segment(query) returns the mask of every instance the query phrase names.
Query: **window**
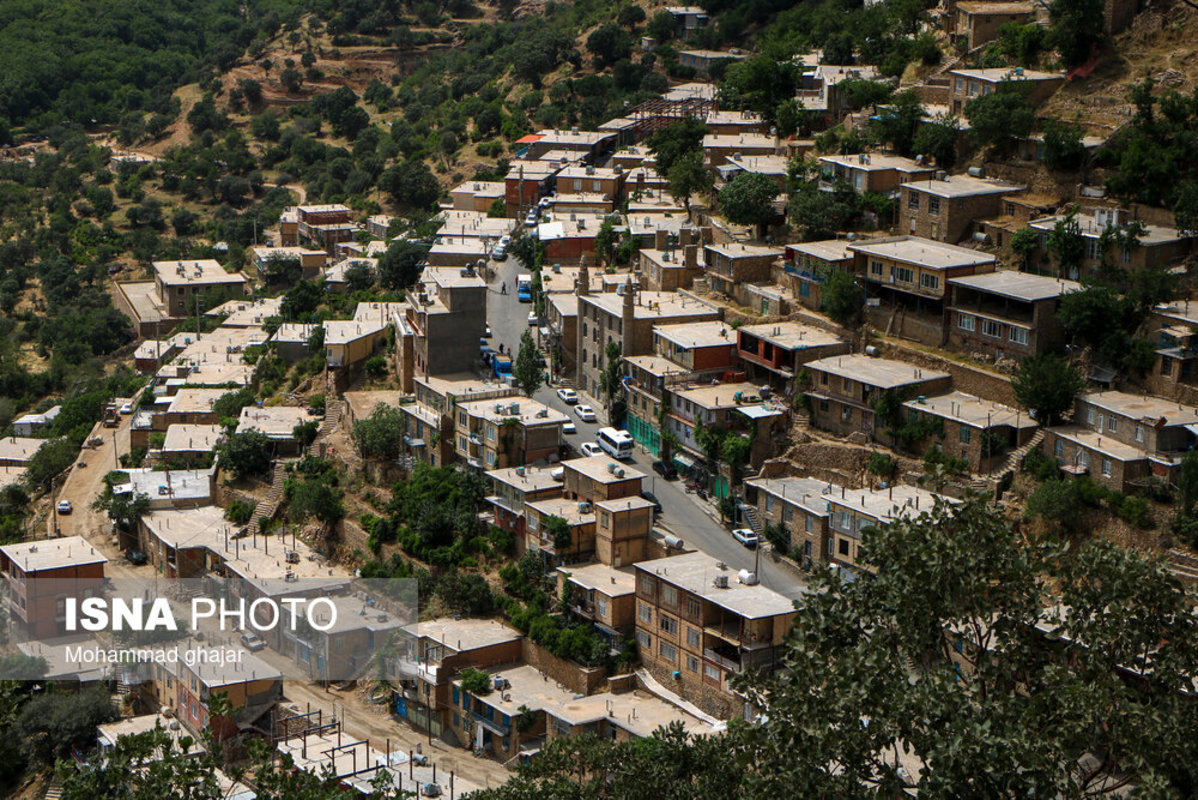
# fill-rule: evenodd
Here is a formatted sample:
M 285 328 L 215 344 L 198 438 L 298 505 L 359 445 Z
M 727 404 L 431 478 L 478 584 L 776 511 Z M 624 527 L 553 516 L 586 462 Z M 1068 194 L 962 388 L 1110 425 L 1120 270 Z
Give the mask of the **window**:
M 767 495 L 766 500 L 766 506 L 765 510 L 767 514 L 772 514 L 773 510 L 774 503 L 774 499 L 772 495 Z
M 672 617 L 662 614 L 659 617 L 659 623 L 661 630 L 671 635 L 677 635 L 678 631 L 678 621 Z
M 804 542 L 803 551 L 805 556 L 811 557 L 813 549 L 812 542 L 809 540 Z
M 671 585 L 663 584 L 661 588 L 661 604 L 673 608 L 677 607 L 678 597 L 677 588 Z
M 918 194 L 912 191 L 909 191 L 908 196 L 908 208 L 912 210 L 918 210 L 920 206 L 920 199 Z
M 663 659 L 671 662 L 675 662 L 677 657 L 677 652 L 675 646 L 663 641 L 659 643 L 659 652 Z
M 652 638 L 649 634 L 642 631 L 637 631 L 636 636 L 638 647 L 642 652 L 651 652 L 651 646 Z
M 850 544 L 848 540 L 843 538 L 838 540 L 838 551 L 841 556 L 849 556 L 850 550 Z
M 982 334 L 989 337 L 997 338 L 1001 338 L 1002 334 L 1002 325 L 996 321 L 984 319 L 981 321 L 982 325 Z
M 1134 430 L 1134 437 L 1135 441 L 1139 443 L 1143 443 L 1145 438 L 1143 425 L 1137 423 Z
M 1105 476 L 1110 476 L 1112 473 L 1112 463 L 1110 459 L 1105 457 L 1102 459 L 1101 468 L 1102 474 Z
M 963 90 L 964 86 L 964 79 L 960 76 L 955 76 L 955 90 L 959 92 Z
M 688 655 L 686 658 L 686 665 L 688 671 L 696 673 L 699 671 L 699 662 L 697 658 Z
M 928 209 L 929 213 L 933 215 L 938 215 L 940 212 L 940 198 L 933 196 L 929 198 Z
M 700 604 L 698 599 L 694 597 L 686 597 L 686 614 L 689 618 L 696 619 L 700 616 Z
M 608 605 L 607 598 L 601 596 L 596 599 L 597 614 L 601 617 L 606 617 L 608 612 Z
M 1086 420 L 1087 424 L 1092 426 L 1095 425 L 1096 419 L 1096 413 L 1094 407 L 1088 407 L 1086 410 Z
M 819 404 L 819 410 L 823 412 L 829 411 L 830 407 L 829 401 L 827 399 L 821 398 Z
M 958 327 L 963 330 L 973 332 L 976 326 L 976 317 L 968 314 L 958 314 Z
M 921 273 L 920 278 L 920 284 L 921 288 L 932 290 L 934 291 L 939 289 L 939 276 L 937 275 L 926 273 Z
M 895 265 L 893 273 L 896 281 L 907 283 L 914 283 L 914 270 L 908 267 L 896 266 Z
M 1009 335 L 1008 337 L 1011 342 L 1021 345 L 1028 345 L 1028 331 L 1025 329 L 1012 326 L 1009 329 Z
M 687 646 L 697 650 L 701 645 L 701 638 L 699 630 L 692 627 L 687 627 Z
M 718 681 L 720 678 L 720 670 L 716 667 L 709 664 L 704 664 L 704 673 L 707 678 Z
M 971 428 L 965 425 L 959 425 L 959 438 L 961 443 L 966 445 L 970 443 L 972 430 Z
M 643 573 L 641 573 L 639 577 L 639 590 L 642 594 L 653 595 L 654 591 L 655 585 L 653 576 Z
M 1064 449 L 1063 440 L 1057 439 L 1054 444 L 1054 456 L 1058 458 L 1064 458 Z
M 882 262 L 874 260 L 870 261 L 870 271 L 871 275 L 879 277 L 883 276 L 884 270 Z
M 1108 415 L 1108 431 L 1111 433 L 1116 433 L 1118 426 L 1118 419 L 1113 415 Z
M 638 616 L 641 622 L 647 623 L 651 623 L 652 617 L 652 608 L 646 604 L 640 603 L 638 609 Z
M 813 531 L 813 518 L 809 515 L 805 515 L 805 531 L 809 533 Z

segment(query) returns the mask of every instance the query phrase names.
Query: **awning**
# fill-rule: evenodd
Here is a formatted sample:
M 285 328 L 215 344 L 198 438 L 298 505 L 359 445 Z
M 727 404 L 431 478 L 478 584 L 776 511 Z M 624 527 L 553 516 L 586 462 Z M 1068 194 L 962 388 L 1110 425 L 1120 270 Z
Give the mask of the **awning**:
M 740 407 L 736 410 L 750 419 L 758 419 L 777 416 L 782 416 L 784 412 L 780 410 L 766 406 L 762 404 L 752 406 Z
M 674 462 L 685 469 L 692 469 L 697 466 L 697 462 L 688 454 L 680 452 L 674 454 L 673 457 Z

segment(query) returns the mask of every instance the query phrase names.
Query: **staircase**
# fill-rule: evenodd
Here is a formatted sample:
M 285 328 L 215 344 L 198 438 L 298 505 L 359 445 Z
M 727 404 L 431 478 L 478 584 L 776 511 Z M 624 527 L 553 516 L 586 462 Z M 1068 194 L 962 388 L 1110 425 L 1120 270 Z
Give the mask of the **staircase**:
M 1031 450 L 1038 448 L 1045 438 L 1045 433 L 1043 429 L 1039 429 L 1029 441 L 1019 448 L 1011 453 L 1002 468 L 991 474 L 996 476 L 1000 476 L 1009 472 L 1014 473 L 1019 471 L 1022 467 L 1024 460 Z
M 746 504 L 741 506 L 741 511 L 744 518 L 748 523 L 753 532 L 759 536 L 764 536 L 764 524 L 756 507 Z
M 345 409 L 345 401 L 339 400 L 326 406 L 326 412 L 315 438 L 308 448 L 305 454 L 315 457 L 322 457 L 324 450 L 323 440 L 329 436 L 338 426 Z
M 47 786 L 44 796 L 44 800 L 61 800 L 62 794 L 62 785 L 59 781 L 55 780 Z
M 1167 565 L 1181 582 L 1190 585 L 1198 585 L 1198 558 L 1177 549 L 1170 549 L 1167 554 Z
M 282 501 L 286 474 L 284 462 L 275 462 L 271 486 L 265 498 L 257 503 L 250 520 L 245 529 L 245 535 L 254 535 L 261 532 L 262 522 L 273 517 Z

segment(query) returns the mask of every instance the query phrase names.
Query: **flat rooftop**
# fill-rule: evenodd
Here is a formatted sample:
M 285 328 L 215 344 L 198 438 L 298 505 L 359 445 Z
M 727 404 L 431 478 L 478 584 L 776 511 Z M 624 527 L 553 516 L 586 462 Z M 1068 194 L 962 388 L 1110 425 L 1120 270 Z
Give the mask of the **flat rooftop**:
M 1176 228 L 1172 227 L 1142 223 L 1144 227 L 1143 233 L 1136 238 L 1140 246 L 1151 245 L 1157 245 L 1180 241 L 1185 237 Z M 1092 239 L 1101 237 L 1106 230 L 1106 226 L 1097 224 L 1092 209 L 1084 209 L 1076 217 L 1076 221 L 1083 236 Z M 1028 223 L 1028 227 L 1041 231 L 1051 231 L 1063 217 L 1059 216 L 1052 216 L 1032 220 Z
M 942 180 L 932 179 L 903 183 L 902 187 L 945 198 L 1014 193 L 1026 189 L 1025 185 L 996 180 L 974 178 L 967 175 L 951 175 Z
M 1061 278 L 1056 278 L 1011 270 L 998 270 L 998 271 L 949 279 L 949 283 L 955 286 L 961 286 L 996 295 L 1025 302 L 1033 302 L 1049 299 L 1082 289 L 1081 283 Z
M 970 14 L 1005 15 L 1029 14 L 1034 11 L 1033 3 L 1013 2 L 974 2 L 959 2 L 956 7 L 958 11 Z
M 486 475 L 494 481 L 508 485 L 524 492 L 534 492 L 561 487 L 561 481 L 553 478 L 556 467 L 512 467 L 487 471 Z
M 435 284 L 438 288 L 451 289 L 469 288 L 486 289 L 487 283 L 475 273 L 469 274 L 463 274 L 462 268 L 452 267 L 437 267 L 429 266 L 424 269 L 421 278 L 421 282 Z
M 610 500 L 595 501 L 593 504 L 596 508 L 600 508 L 614 514 L 629 511 L 649 508 L 653 508 L 655 504 L 642 496 L 631 496 Z
M 582 145 L 591 146 L 615 137 L 613 133 L 598 131 L 566 130 L 554 129 L 543 129 L 536 132 L 540 143 L 563 147 L 578 146 Z
M 874 257 L 895 260 L 929 269 L 941 270 L 965 267 L 993 265 L 997 259 L 992 255 L 961 247 L 912 236 L 903 236 L 849 245 L 848 249 L 856 253 Z
M 159 281 L 166 286 L 199 285 L 247 284 L 249 280 L 241 273 L 229 273 L 215 260 L 209 259 L 201 260 L 157 261 L 151 264 Z
M 1162 419 L 1165 426 L 1198 424 L 1198 408 L 1170 401 L 1166 399 L 1149 395 L 1141 395 L 1115 391 L 1108 391 L 1081 395 L 1080 399 L 1101 409 L 1123 416 L 1147 421 L 1151 424 Z
M 1049 429 L 1053 434 L 1084 448 L 1095 451 L 1119 461 L 1135 461 L 1147 458 L 1149 454 L 1145 449 L 1126 444 L 1109 435 L 1105 435 L 1078 425 L 1065 425 Z
M 171 414 L 194 413 L 210 413 L 215 402 L 221 397 L 234 390 L 225 388 L 216 389 L 210 388 L 185 388 L 179 390 L 170 400 L 167 410 Z
M 903 405 L 909 409 L 927 413 L 977 428 L 1004 426 L 1021 428 L 1034 428 L 1037 424 L 1027 413 L 1005 405 L 958 391 L 953 391 L 948 393 L 919 400 L 906 401 Z
M 703 138 L 702 145 L 704 149 L 745 147 L 760 150 L 772 150 L 777 148 L 779 142 L 775 137 L 759 133 L 745 132 L 728 134 L 706 134 Z
M 938 498 L 944 502 L 955 503 L 959 502 L 918 487 L 906 485 L 895 485 L 885 489 L 852 489 L 828 495 L 827 500 L 831 506 L 851 510 L 870 517 L 881 523 L 902 518 L 906 513 L 915 516 L 925 511 L 932 511 Z
M 218 424 L 173 424 L 167 428 L 162 449 L 165 453 L 182 452 L 205 452 L 212 451 L 224 434 L 223 428 Z
M 585 589 L 597 591 L 609 597 L 627 596 L 635 593 L 636 574 L 632 568 L 615 568 L 606 564 L 596 563 L 578 567 L 558 567 L 557 572 L 566 576 L 569 581 Z
M 638 571 L 651 575 L 747 619 L 756 619 L 792 613 L 795 609 L 792 600 L 759 584 L 753 585 L 742 584 L 737 579 L 737 571 L 726 566 L 722 569 L 718 560 L 700 551 L 636 563 L 635 567 Z M 726 576 L 728 588 L 720 588 L 715 585 L 716 576 Z
M 1153 310 L 1156 314 L 1176 320 L 1198 326 L 1198 300 L 1192 306 L 1190 299 L 1174 300 L 1158 304 Z
M 739 327 L 736 332 L 748 334 L 786 350 L 802 350 L 810 348 L 848 344 L 835 335 L 819 328 L 791 321 L 785 321 L 773 324 L 767 323 Z
M 778 478 L 754 478 L 744 481 L 747 485 L 801 507 L 814 514 L 822 517 L 828 515 L 828 497 L 834 492 L 839 494 L 841 487 L 833 483 L 821 481 L 810 477 L 780 477 Z
M 150 732 L 160 727 L 177 747 L 179 742 L 182 736 L 192 737 L 178 725 L 176 719 L 165 717 L 159 714 L 149 714 L 127 718 L 97 726 L 97 737 L 103 747 L 114 746 L 120 738 Z M 197 755 L 205 751 L 199 740 L 193 739 L 190 748 L 185 755 Z M 175 727 L 171 728 L 171 723 L 176 723 Z
M 570 459 L 561 462 L 561 466 L 567 471 L 573 471 L 600 483 L 610 483 L 629 480 L 642 479 L 647 475 L 632 467 L 621 463 L 605 455 Z M 609 464 L 624 471 L 624 476 L 620 477 L 609 471 Z
M 625 361 L 655 376 L 660 376 L 685 373 L 687 370 L 666 358 L 659 356 L 644 355 L 624 357 Z
M 706 244 L 705 249 L 731 259 L 744 258 L 750 257 L 755 258 L 767 257 L 780 258 L 786 254 L 784 248 L 730 242 L 718 244 Z
M 325 595 L 336 611 L 331 613 L 324 605 L 309 606 L 303 614 L 323 631 L 332 634 L 342 633 L 362 629 L 379 632 L 403 629 L 406 621 L 370 603 L 363 597 L 346 594 Z
M 499 423 L 514 419 L 526 426 L 561 424 L 569 420 L 568 415 L 538 401 L 524 397 L 512 397 L 501 400 L 481 400 L 459 403 L 458 407 L 466 411 L 468 415 Z
M 236 432 L 243 433 L 252 430 L 260 431 L 272 439 L 289 440 L 294 438 L 294 428 L 301 423 L 314 420 L 305 408 L 281 406 L 259 407 L 251 405 L 242 408 Z
M 712 385 L 704 385 L 685 389 L 674 386 L 673 393 L 676 397 L 693 403 L 703 408 L 716 410 L 734 408 L 744 405 L 755 405 L 761 402 L 759 385 L 747 382 Z M 740 399 L 736 399 L 739 393 Z
M 957 75 L 982 81 L 996 83 L 1006 81 L 1026 81 L 1065 80 L 1065 75 L 1061 73 L 1031 70 L 1020 67 L 1016 68 L 1006 67 L 1002 68 L 970 69 L 958 69 L 950 70 L 948 74 Z
M 108 563 L 108 559 L 98 552 L 93 546 L 80 536 L 73 536 L 60 538 L 23 542 L 0 546 L 0 552 L 25 572 L 29 573 L 66 567 Z
M 115 494 L 130 493 L 134 495 L 143 494 L 154 500 L 168 497 L 178 501 L 201 501 L 209 499 L 212 495 L 214 470 L 153 470 L 146 468 L 121 470 L 129 476 L 129 482 L 112 487 Z
M 526 502 L 525 509 L 530 509 L 546 517 L 560 517 L 572 526 L 592 524 L 597 520 L 594 511 L 580 511 L 580 501 L 558 497 Z M 583 508 L 589 505 L 582 503 Z M 541 534 L 544 535 L 543 525 Z
M 277 343 L 306 344 L 315 330 L 319 326 L 313 323 L 282 323 L 271 340 Z
M 810 362 L 806 365 L 806 369 L 825 372 L 865 383 L 882 389 L 893 388 L 949 377 L 947 373 L 923 369 L 904 362 L 875 358 L 861 354 L 834 356 Z
M 673 292 L 639 291 L 635 293 L 633 312 L 636 319 L 676 318 L 688 316 L 718 318 L 720 313 L 716 308 L 694 298 Z M 616 292 L 606 292 L 596 295 L 590 295 L 579 298 L 581 303 L 592 305 L 612 316 L 622 317 L 624 297 Z
M 205 316 L 226 316 L 221 323 L 221 327 L 261 327 L 267 318 L 279 315 L 283 297 L 279 297 L 250 300 L 230 300 L 206 312 Z
M 385 330 L 390 322 L 384 321 L 328 320 L 323 322 L 326 345 L 344 345 L 362 338 L 376 335 Z
M 127 298 L 140 322 L 145 323 L 154 323 L 173 318 L 168 316 L 159 296 L 156 282 L 151 280 L 143 281 L 117 281 L 117 288 Z
M 410 625 L 404 628 L 410 634 L 434 641 L 459 653 L 493 646 L 519 640 L 524 636 L 519 631 L 492 619 L 463 619 L 440 618 Z
M 37 438 L 12 436 L 0 439 L 0 460 L 23 462 L 29 460 L 47 440 Z
M 839 261 L 851 259 L 853 255 L 847 246 L 852 243 L 845 240 L 823 240 L 820 241 L 787 245 L 787 250 L 808 255 L 826 261 Z
M 459 400 L 468 400 L 471 394 L 484 394 L 491 398 L 511 396 L 516 392 L 510 385 L 502 381 L 480 379 L 472 373 L 460 373 L 435 376 L 424 376 L 415 378 L 416 384 L 422 384 L 435 393 L 442 396 L 452 396 Z
M 819 157 L 819 162 L 837 165 L 864 171 L 885 171 L 894 170 L 904 172 L 932 172 L 935 168 L 925 164 L 921 164 L 912 159 L 900 156 L 881 153 L 868 153 L 857 155 L 827 155 Z
M 723 322 L 708 321 L 704 322 L 671 324 L 653 327 L 657 336 L 685 349 L 726 346 L 734 346 L 736 342 L 736 332 Z
M 645 691 L 636 690 L 617 694 L 603 693 L 573 699 L 555 708 L 546 709 L 547 713 L 574 726 L 591 724 L 604 719 L 638 737 L 649 737 L 659 728 L 679 721 L 689 734 L 702 735 L 716 732 L 713 726 Z

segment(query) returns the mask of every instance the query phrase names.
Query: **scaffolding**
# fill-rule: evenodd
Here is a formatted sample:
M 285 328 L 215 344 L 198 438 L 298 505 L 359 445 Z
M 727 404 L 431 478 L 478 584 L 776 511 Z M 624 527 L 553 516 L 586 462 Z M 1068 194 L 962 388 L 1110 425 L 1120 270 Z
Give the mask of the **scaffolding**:
M 660 98 L 647 101 L 635 107 L 627 116 L 634 121 L 633 140 L 638 142 L 678 120 L 689 118 L 705 120 L 708 114 L 716 109 L 718 104 L 714 99 L 694 97 L 681 100 L 668 100 Z

